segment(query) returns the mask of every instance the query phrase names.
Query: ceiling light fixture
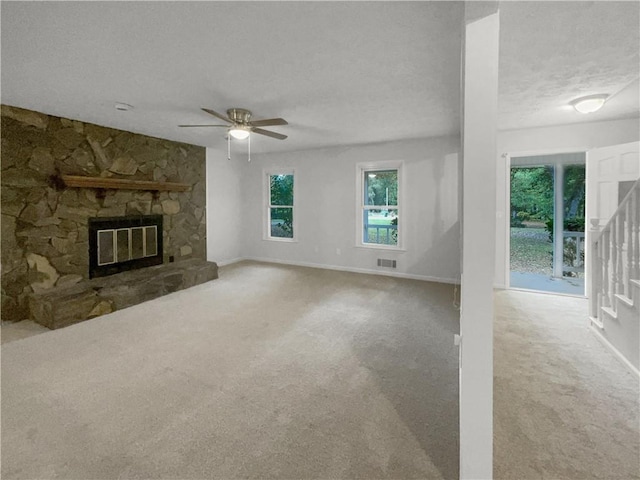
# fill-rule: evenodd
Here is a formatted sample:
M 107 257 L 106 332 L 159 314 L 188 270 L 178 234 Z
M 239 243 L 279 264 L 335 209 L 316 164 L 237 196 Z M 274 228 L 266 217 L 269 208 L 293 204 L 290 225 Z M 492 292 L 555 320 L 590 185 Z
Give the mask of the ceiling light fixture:
M 236 139 L 241 140 L 248 138 L 250 134 L 249 130 L 245 127 L 237 125 L 231 128 L 230 128 L 228 132 L 232 137 Z
M 247 126 L 243 125 L 233 125 L 228 131 L 227 139 L 228 149 L 228 160 L 231 160 L 231 138 L 242 140 L 247 139 L 248 157 L 248 161 L 251 162 L 251 141 L 250 132 L 251 128 Z
M 609 94 L 597 94 L 579 98 L 570 102 L 570 103 L 577 112 L 585 114 L 591 113 L 595 112 L 601 108 L 609 97 Z

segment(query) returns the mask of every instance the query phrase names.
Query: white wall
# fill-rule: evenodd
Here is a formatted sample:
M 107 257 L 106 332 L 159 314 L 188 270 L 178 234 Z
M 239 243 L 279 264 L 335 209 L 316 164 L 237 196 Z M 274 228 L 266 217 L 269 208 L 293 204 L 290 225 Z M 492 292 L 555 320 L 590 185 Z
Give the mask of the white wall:
M 572 151 L 585 151 L 594 148 L 637 141 L 640 135 L 640 121 L 636 119 L 628 119 L 519 130 L 502 131 L 498 133 L 498 152 L 496 178 L 496 237 L 495 274 L 494 285 L 500 289 L 506 286 L 508 264 L 506 254 L 508 233 L 507 186 L 507 163 L 504 154 L 512 155 L 526 153 L 554 153 Z
M 498 132 L 498 154 L 513 152 L 561 149 L 581 147 L 590 148 L 630 142 L 638 139 L 640 124 L 638 118 L 625 119 L 558 126 L 515 130 L 507 130 Z
M 207 260 L 223 265 L 233 261 L 241 257 L 241 228 L 243 220 L 241 178 L 241 169 L 238 159 L 227 160 L 226 151 L 207 148 L 206 153 L 206 178 L 207 200 L 206 212 L 207 218 Z
M 242 235 L 242 257 L 360 271 L 380 272 L 418 278 L 457 282 L 459 277 L 459 256 L 457 156 L 460 140 L 456 137 L 412 140 L 361 146 L 339 147 L 253 156 L 251 162 L 242 161 L 243 220 Z M 356 247 L 356 164 L 360 162 L 388 161 L 402 159 L 404 183 L 403 211 L 401 221 L 405 222 L 404 252 Z M 298 241 L 294 243 L 263 240 L 263 171 L 277 169 L 294 169 L 298 195 L 295 201 Z M 397 259 L 397 269 L 377 268 L 377 258 Z

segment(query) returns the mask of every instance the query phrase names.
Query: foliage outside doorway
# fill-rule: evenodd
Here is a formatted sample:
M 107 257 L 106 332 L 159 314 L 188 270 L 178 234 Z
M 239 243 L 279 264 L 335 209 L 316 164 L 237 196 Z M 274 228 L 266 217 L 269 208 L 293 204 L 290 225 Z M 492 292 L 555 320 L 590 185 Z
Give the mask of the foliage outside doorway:
M 515 166 L 510 168 L 510 185 L 511 189 L 510 208 L 510 271 L 534 274 L 550 277 L 554 275 L 554 217 L 558 214 L 554 200 L 556 196 L 554 190 L 556 179 L 560 180 L 563 222 L 562 249 L 562 277 L 583 278 L 584 267 L 585 164 L 555 165 L 548 164 L 536 166 Z

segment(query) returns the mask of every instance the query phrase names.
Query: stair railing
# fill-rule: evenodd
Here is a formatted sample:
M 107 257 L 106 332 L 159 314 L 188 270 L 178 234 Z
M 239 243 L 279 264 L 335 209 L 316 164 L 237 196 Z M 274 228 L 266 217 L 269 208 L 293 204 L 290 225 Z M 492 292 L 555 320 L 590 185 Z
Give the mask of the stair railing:
M 627 299 L 631 299 L 631 279 L 640 279 L 640 179 L 638 179 L 620 204 L 611 218 L 603 228 L 599 230 L 597 218 L 591 220 L 591 247 L 589 309 L 591 320 L 602 328 L 602 310 L 609 311 L 615 315 L 616 307 L 616 295 Z

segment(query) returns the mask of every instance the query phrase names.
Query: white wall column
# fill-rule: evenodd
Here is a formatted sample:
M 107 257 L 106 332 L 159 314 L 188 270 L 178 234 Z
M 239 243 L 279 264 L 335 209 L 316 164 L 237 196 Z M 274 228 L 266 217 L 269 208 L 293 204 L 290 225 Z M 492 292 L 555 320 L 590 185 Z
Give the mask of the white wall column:
M 462 214 L 463 232 L 461 308 L 460 401 L 460 479 L 491 479 L 493 474 L 493 297 L 496 211 L 495 207 L 496 195 L 495 187 L 497 151 L 496 144 L 498 80 L 499 14 L 495 13 L 466 25 L 464 72 L 464 105 L 463 210 Z

